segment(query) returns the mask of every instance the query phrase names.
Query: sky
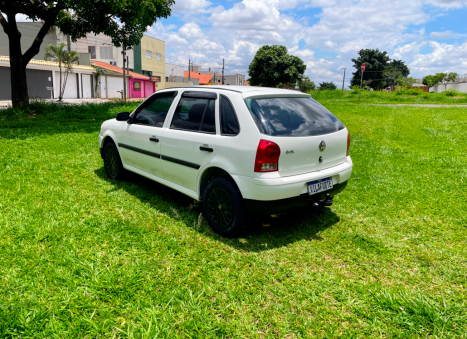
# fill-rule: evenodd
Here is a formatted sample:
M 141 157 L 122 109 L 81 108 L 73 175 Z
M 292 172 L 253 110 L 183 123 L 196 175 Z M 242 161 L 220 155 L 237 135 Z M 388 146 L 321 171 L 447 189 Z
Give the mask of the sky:
M 285 45 L 290 53 L 301 58 L 307 66 L 305 75 L 317 84 L 331 81 L 340 87 L 343 79 L 343 67 L 346 67 L 346 87 L 354 70 L 351 58 L 358 58 L 357 51 L 363 48 L 377 49 L 388 52 L 392 59 L 402 60 L 409 66 L 412 76 L 418 78 L 428 74 L 447 72 L 467 73 L 467 0 L 249 0 L 211 0 L 176 0 L 169 18 L 160 20 L 148 28 L 147 35 L 166 41 L 166 62 L 187 66 L 189 58 L 195 65 L 201 65 L 203 70 L 212 69 L 220 70 L 224 58 L 226 65 L 226 74 L 244 74 L 248 77 L 248 67 L 258 49 L 264 45 Z

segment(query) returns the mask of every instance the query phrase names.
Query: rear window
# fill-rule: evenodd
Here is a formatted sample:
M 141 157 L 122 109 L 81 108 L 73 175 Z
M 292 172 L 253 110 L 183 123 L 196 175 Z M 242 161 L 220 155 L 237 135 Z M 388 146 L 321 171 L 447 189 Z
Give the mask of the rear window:
M 245 101 L 261 133 L 266 135 L 275 136 L 299 137 L 310 136 L 317 136 L 336 132 L 345 128 L 343 124 L 330 112 L 324 107 L 310 98 L 286 97 L 280 98 L 270 98 L 246 99 Z

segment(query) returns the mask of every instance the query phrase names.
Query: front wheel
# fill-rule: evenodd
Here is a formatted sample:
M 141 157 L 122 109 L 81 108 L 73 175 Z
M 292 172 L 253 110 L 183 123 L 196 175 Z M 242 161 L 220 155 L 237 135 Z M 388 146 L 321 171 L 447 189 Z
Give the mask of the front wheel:
M 222 177 L 218 177 L 209 182 L 204 192 L 203 201 L 203 211 L 206 218 L 213 231 L 225 237 L 236 237 L 239 235 L 247 221 L 247 214 L 242 197 L 237 187 L 230 181 Z

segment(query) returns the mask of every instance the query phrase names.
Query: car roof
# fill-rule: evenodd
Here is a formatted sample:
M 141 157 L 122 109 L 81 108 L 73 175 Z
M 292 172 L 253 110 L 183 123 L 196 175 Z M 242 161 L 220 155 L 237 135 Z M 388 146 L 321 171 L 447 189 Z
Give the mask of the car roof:
M 188 86 L 168 88 L 163 90 L 174 90 L 182 88 L 185 89 L 194 89 L 211 90 L 232 91 L 241 93 L 256 94 L 260 95 L 268 93 L 269 94 L 286 94 L 290 95 L 297 94 L 305 94 L 301 92 L 293 90 L 282 89 L 267 87 L 245 86 L 224 86 L 208 85 L 203 86 Z

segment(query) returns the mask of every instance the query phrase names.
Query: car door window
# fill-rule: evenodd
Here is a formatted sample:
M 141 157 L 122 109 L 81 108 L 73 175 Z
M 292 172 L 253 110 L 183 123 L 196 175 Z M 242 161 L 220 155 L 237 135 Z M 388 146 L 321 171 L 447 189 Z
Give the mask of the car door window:
M 147 125 L 157 127 L 163 127 L 164 122 L 171 105 L 175 98 L 177 92 L 165 92 L 157 95 L 152 96 L 143 103 L 135 114 L 135 118 L 133 119 L 133 123 L 138 124 Z
M 215 99 L 182 97 L 178 105 L 173 117 L 170 128 L 191 131 L 210 133 L 215 133 Z
M 233 136 L 238 135 L 240 129 L 236 113 L 229 99 L 226 96 L 222 95 L 220 97 L 220 116 L 221 134 L 226 135 Z

